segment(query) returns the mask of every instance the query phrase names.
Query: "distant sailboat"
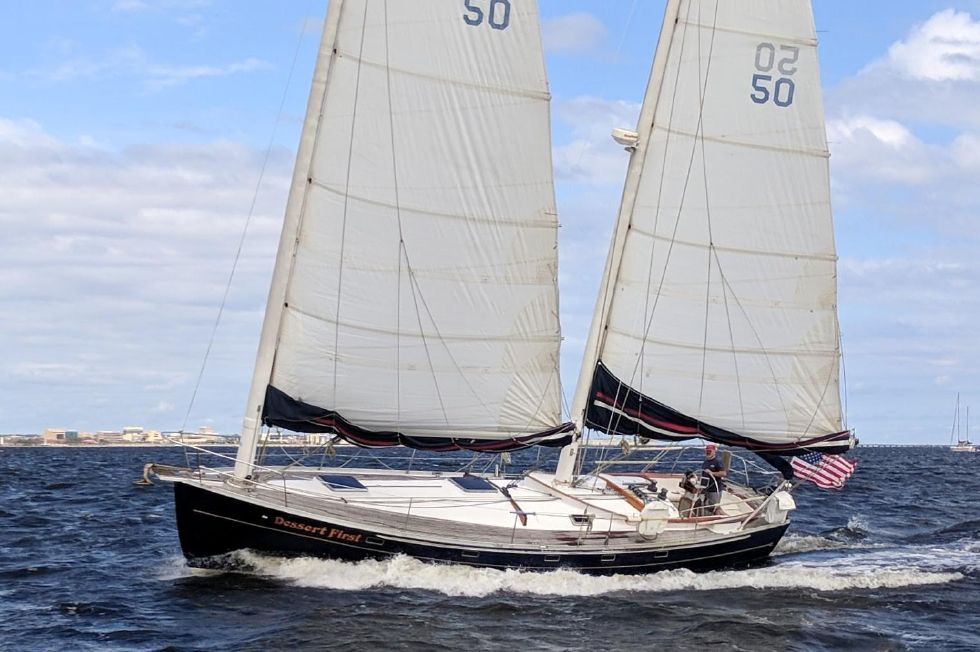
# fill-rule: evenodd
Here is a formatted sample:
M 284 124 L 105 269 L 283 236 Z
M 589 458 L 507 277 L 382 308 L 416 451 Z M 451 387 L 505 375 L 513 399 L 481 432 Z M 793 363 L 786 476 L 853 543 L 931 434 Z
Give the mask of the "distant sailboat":
M 951 443 L 950 450 L 954 452 L 977 452 L 977 447 L 971 443 L 969 435 L 969 407 L 966 408 L 966 439 L 963 438 L 960 428 L 960 394 L 957 395 L 956 409 L 954 413 L 954 419 L 950 437 Z
M 842 453 L 855 444 L 841 416 L 835 262 L 826 143 L 812 10 L 807 0 L 669 0 L 637 131 L 616 132 L 632 156 L 570 420 L 561 419 L 556 218 L 551 160 L 549 101 L 536 2 L 515 0 L 331 1 L 298 155 L 238 455 L 233 469 L 158 470 L 158 477 L 174 481 L 180 544 L 193 564 L 241 548 L 353 560 L 397 555 L 486 567 L 636 573 L 679 567 L 708 569 L 765 559 L 787 529 L 794 504 L 786 483 L 764 494 L 728 479 L 718 515 L 682 513 L 682 473 L 581 473 L 583 431 L 671 440 L 699 438 L 769 454 Z M 404 446 L 435 452 L 466 450 L 493 453 L 535 446 L 564 446 L 556 473 L 530 472 L 516 477 L 346 468 L 262 467 L 255 460 L 263 426 L 327 433 L 364 447 Z

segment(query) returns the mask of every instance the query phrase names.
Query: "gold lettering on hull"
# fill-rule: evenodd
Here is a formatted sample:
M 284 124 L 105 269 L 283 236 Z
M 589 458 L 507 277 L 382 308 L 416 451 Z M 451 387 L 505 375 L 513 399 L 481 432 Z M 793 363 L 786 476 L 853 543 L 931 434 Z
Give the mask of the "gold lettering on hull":
M 296 521 L 292 521 L 277 515 L 274 520 L 274 524 L 290 529 L 318 536 L 325 538 L 356 543 L 360 543 L 363 535 L 359 534 L 349 533 L 339 528 L 330 528 L 323 526 L 312 525 Z

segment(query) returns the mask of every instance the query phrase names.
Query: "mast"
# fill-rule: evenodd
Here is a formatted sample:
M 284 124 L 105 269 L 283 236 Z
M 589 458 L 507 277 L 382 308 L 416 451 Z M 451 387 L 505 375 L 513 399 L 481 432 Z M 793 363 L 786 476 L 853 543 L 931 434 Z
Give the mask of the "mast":
M 266 390 L 273 368 L 291 265 L 295 250 L 301 217 L 308 190 L 310 173 L 321 112 L 343 4 L 343 0 L 330 0 L 314 73 L 312 86 L 300 141 L 277 254 L 252 380 L 248 397 L 233 477 L 241 481 L 250 475 L 258 442 Z
M 576 437 L 570 444 L 562 449 L 556 473 L 556 482 L 570 482 L 574 474 L 587 404 L 612 301 L 612 290 L 616 284 L 622 258 L 624 244 L 630 225 L 646 155 L 654 125 L 655 115 L 682 0 L 669 0 L 666 7 L 664 19 L 638 124 L 639 137 L 631 157 L 614 234 L 610 247 L 587 341 L 579 377 L 571 408 L 571 417 L 575 426 Z

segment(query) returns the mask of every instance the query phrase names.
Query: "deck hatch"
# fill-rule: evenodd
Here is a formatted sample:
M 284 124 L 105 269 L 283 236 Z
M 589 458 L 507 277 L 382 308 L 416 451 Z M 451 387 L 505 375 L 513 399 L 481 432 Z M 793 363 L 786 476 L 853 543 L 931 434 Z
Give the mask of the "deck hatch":
M 496 487 L 486 479 L 481 477 L 468 475 L 464 476 L 454 477 L 449 478 L 451 482 L 463 490 L 469 492 L 497 492 Z
M 573 524 L 577 526 L 587 526 L 591 527 L 594 520 L 594 514 L 570 514 L 569 516 Z
M 317 477 L 330 489 L 336 491 L 367 491 L 366 487 L 356 478 L 352 476 L 340 475 L 324 474 Z

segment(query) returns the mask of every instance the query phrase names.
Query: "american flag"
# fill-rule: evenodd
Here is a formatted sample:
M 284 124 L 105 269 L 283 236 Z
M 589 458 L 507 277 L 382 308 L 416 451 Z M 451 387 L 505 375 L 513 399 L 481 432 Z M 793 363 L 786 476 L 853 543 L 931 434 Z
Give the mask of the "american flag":
M 857 461 L 847 459 L 841 456 L 833 455 L 826 455 L 815 452 L 792 458 L 791 463 L 797 478 L 809 481 L 822 488 L 829 489 L 841 489 L 845 482 L 853 473 L 857 466 Z

